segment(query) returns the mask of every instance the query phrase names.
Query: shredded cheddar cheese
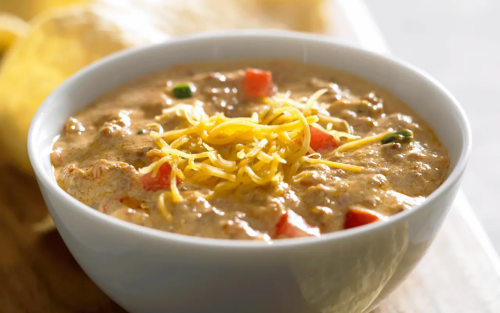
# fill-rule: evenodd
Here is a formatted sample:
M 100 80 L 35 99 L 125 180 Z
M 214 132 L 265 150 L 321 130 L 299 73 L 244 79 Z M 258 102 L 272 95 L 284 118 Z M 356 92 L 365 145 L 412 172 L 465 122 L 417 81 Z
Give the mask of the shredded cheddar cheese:
M 158 200 L 159 211 L 169 221 L 172 217 L 166 205 L 166 199 L 176 203 L 183 201 L 183 192 L 177 187 L 180 181 L 212 187 L 212 192 L 205 197 L 210 198 L 220 196 L 239 188 L 248 188 L 273 182 L 277 183 L 293 178 L 304 163 L 321 164 L 334 168 L 357 172 L 362 171 L 362 167 L 331 161 L 310 149 L 311 137 L 310 125 L 329 133 L 339 142 L 341 137 L 348 142 L 336 149 L 344 151 L 366 143 L 372 138 L 360 139 L 350 133 L 351 127 L 345 120 L 327 115 L 326 111 L 320 108 L 317 101 L 327 90 L 322 88 L 312 95 L 305 103 L 290 99 L 283 95 L 262 99 L 270 108 L 264 113 L 253 113 L 251 117 L 229 118 L 220 113 L 209 117 L 200 106 L 182 104 L 163 110 L 162 114 L 155 118 L 157 122 L 146 126 L 153 130 L 149 133 L 159 150 L 153 163 L 139 170 L 143 174 L 152 173 L 153 177 L 157 174 L 161 165 L 167 162 L 171 165 L 170 190 L 162 192 Z M 159 123 L 167 120 L 171 117 L 183 118 L 186 122 L 176 129 L 165 132 Z M 334 130 L 335 127 L 345 128 L 346 132 Z M 323 122 L 327 129 L 321 126 L 317 122 Z
M 326 156 L 330 156 L 334 154 L 338 154 L 337 155 L 346 151 L 354 149 L 364 145 L 382 140 L 385 137 L 393 133 L 392 131 L 388 131 L 383 133 L 368 137 L 367 137 L 350 142 L 345 144 L 341 146 L 335 150 L 330 154 Z

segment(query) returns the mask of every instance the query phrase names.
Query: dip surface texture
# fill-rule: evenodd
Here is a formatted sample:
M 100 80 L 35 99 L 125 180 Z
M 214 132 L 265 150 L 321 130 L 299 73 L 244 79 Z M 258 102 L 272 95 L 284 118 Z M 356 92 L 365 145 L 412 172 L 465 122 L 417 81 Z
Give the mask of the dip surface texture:
M 388 217 L 420 203 L 444 181 L 449 163 L 448 155 L 424 121 L 387 90 L 350 74 L 288 60 L 244 60 L 240 61 L 187 64 L 144 76 L 105 95 L 69 119 L 54 146 L 51 157 L 57 182 L 67 193 L 98 211 L 135 224 L 175 233 L 211 238 L 269 240 L 307 236 L 314 236 L 362 225 Z M 206 142 L 192 134 L 163 138 L 167 144 L 180 145 L 177 150 L 205 147 L 196 153 L 208 153 L 214 149 L 227 160 L 225 172 L 246 181 L 226 192 L 214 194 L 213 190 L 222 179 L 215 177 L 196 180 L 199 169 L 195 164 L 188 165 L 188 158 L 173 156 L 183 169 L 173 181 L 171 171 L 177 167 L 158 144 L 158 138 L 150 135 L 193 127 L 179 111 L 167 110 L 183 104 L 186 112 L 195 108 L 207 116 L 242 117 L 264 120 L 269 117 L 273 96 L 293 99 L 303 108 L 314 93 L 323 89 L 323 93 L 313 105 L 322 116 L 335 117 L 338 122 L 332 123 L 321 119 L 310 126 L 311 148 L 305 157 L 352 165 L 362 170 L 350 170 L 330 166 L 324 163 L 302 162 L 290 178 L 293 157 L 279 161 L 279 150 L 273 153 L 271 143 L 281 137 L 277 134 L 267 138 L 262 151 L 248 166 L 255 171 L 272 165 L 274 161 L 264 162 L 266 155 L 276 155 L 277 174 L 265 184 L 253 183 L 248 172 L 231 169 L 232 163 L 244 160 L 249 151 L 237 156 L 238 144 L 216 144 Z M 272 72 L 271 97 L 247 97 L 248 67 Z M 344 145 L 377 135 L 389 134 L 399 130 L 409 131 L 413 138 L 399 137 L 384 141 L 385 136 L 343 151 Z M 288 132 L 295 137 L 290 144 L 299 147 L 306 138 L 303 127 Z M 150 173 L 143 170 L 166 156 L 168 162 Z M 217 165 L 209 157 L 193 160 L 211 166 Z M 173 182 L 182 198 L 176 200 L 170 187 Z M 279 124 L 280 114 L 269 125 Z M 256 138 L 254 147 L 263 140 Z M 288 122 L 284 113 L 283 124 Z

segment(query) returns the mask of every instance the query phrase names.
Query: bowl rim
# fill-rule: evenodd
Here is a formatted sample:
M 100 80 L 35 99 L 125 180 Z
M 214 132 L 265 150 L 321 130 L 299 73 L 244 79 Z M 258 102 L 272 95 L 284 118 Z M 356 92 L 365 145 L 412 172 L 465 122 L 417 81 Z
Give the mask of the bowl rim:
M 455 97 L 437 80 L 422 70 L 406 62 L 392 56 L 383 55 L 339 40 L 325 35 L 310 34 L 278 30 L 225 30 L 206 32 L 176 37 L 163 42 L 127 49 L 110 55 L 78 71 L 59 86 L 47 97 L 38 109 L 32 120 L 28 135 L 28 151 L 31 163 L 39 183 L 72 207 L 67 209 L 78 210 L 112 227 L 119 228 L 132 233 L 136 236 L 143 236 L 146 240 L 151 239 L 163 241 L 168 240 L 182 245 L 208 246 L 212 248 L 251 249 L 265 249 L 266 247 L 283 248 L 321 243 L 365 235 L 373 231 L 390 226 L 403 220 L 407 219 L 449 190 L 459 181 L 465 169 L 471 150 L 471 131 L 469 122 L 463 109 Z M 267 242 L 252 240 L 240 240 L 207 238 L 184 235 L 140 226 L 129 222 L 123 221 L 102 213 L 86 205 L 74 198 L 57 185 L 54 176 L 46 172 L 34 143 L 38 129 L 42 127 L 41 120 L 43 114 L 67 88 L 75 88 L 73 82 L 111 61 L 115 61 L 131 55 L 139 55 L 150 49 L 166 49 L 170 46 L 192 41 L 227 39 L 255 38 L 280 40 L 285 39 L 291 39 L 306 43 L 317 42 L 354 52 L 361 53 L 376 60 L 382 60 L 404 68 L 421 79 L 426 80 L 443 93 L 457 112 L 457 118 L 459 126 L 463 130 L 462 143 L 462 150 L 455 166 L 443 183 L 422 202 L 408 210 L 399 213 L 380 223 L 374 223 L 359 227 L 325 234 L 319 237 L 295 238 Z

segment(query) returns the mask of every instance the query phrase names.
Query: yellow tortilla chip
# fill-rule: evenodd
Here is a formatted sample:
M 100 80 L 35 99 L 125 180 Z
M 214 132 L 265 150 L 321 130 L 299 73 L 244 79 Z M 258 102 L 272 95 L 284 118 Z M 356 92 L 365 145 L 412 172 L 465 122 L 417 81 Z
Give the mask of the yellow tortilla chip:
M 49 94 L 68 77 L 85 66 L 109 54 L 128 47 L 154 41 L 154 36 L 146 37 L 150 32 L 142 27 L 137 27 L 135 31 L 128 29 L 124 31 L 120 22 L 107 17 L 107 11 L 100 12 L 98 8 L 87 6 L 78 6 L 67 9 L 51 11 L 38 17 L 33 23 L 32 29 L 28 36 L 17 41 L 7 52 L 4 58 L 0 73 L 0 139 L 4 150 L 9 152 L 11 160 L 25 170 L 31 171 L 31 167 L 28 159 L 26 146 L 27 134 L 31 120 L 38 107 Z M 134 20 L 127 20 L 133 24 Z M 140 33 L 145 30 L 145 34 Z
M 0 12 L 0 53 L 8 49 L 12 44 L 18 37 L 26 35 L 28 33 L 30 26 L 26 22 L 19 18 L 13 15 L 8 13 Z
M 88 0 L 2 0 L 0 3 L 0 11 L 9 13 L 14 15 L 22 19 L 27 21 L 31 19 L 40 13 L 49 9 L 82 2 L 88 2 Z

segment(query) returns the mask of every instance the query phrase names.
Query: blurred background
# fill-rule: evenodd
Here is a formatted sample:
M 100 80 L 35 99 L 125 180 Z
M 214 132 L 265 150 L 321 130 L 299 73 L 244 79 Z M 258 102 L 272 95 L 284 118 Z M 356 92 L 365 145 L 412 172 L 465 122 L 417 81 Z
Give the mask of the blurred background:
M 496 163 L 500 158 L 500 137 L 494 135 L 500 122 L 500 0 L 421 0 L 417 1 L 395 0 L 371 0 L 366 2 L 393 53 L 425 70 L 443 83 L 458 99 L 464 108 L 469 118 L 473 134 L 473 148 L 469 165 L 463 180 L 462 186 L 472 206 L 486 230 L 497 251 L 500 252 L 500 228 L 498 224 L 500 217 L 500 203 L 498 199 L 500 192 L 500 166 Z

